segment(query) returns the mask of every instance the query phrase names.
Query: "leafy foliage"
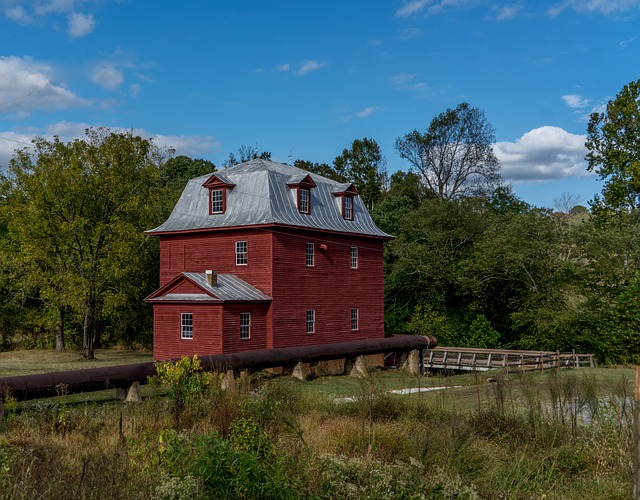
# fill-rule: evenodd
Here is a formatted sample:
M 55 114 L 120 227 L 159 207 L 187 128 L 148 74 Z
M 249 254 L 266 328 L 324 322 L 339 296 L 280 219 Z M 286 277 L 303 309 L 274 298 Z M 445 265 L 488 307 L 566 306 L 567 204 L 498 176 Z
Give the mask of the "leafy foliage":
M 33 150 L 24 149 L 16 153 L 10 164 L 10 175 L 4 189 L 6 218 L 9 230 L 15 238 L 18 246 L 18 265 L 28 279 L 36 278 L 40 297 L 46 305 L 62 314 L 66 311 L 73 311 L 82 325 L 84 356 L 92 359 L 94 343 L 100 339 L 105 315 L 125 313 L 130 305 L 143 297 L 148 285 L 144 271 L 149 268 L 149 252 L 145 250 L 153 245 L 143 232 L 158 220 L 159 192 L 158 188 L 159 166 L 165 153 L 148 140 L 126 133 L 117 133 L 101 129 L 87 129 L 85 137 L 65 144 L 56 137 L 51 141 L 39 138 L 35 140 Z
M 454 109 L 448 109 L 434 118 L 424 134 L 416 130 L 396 140 L 395 147 L 401 157 L 407 160 L 420 175 L 427 188 L 439 198 L 450 199 L 458 196 L 471 195 L 490 192 L 500 181 L 500 169 L 499 162 L 492 151 L 492 145 L 495 141 L 495 132 L 482 110 L 463 102 Z

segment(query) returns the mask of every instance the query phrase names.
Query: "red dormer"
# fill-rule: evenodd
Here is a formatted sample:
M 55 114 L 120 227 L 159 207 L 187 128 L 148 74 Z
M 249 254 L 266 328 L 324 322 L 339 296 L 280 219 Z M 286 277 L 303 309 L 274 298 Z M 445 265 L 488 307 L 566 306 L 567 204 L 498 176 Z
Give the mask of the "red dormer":
M 354 202 L 353 198 L 359 194 L 353 184 L 348 184 L 345 189 L 341 189 L 340 191 L 334 191 L 332 194 L 336 197 L 340 198 L 341 204 L 341 211 L 343 219 L 348 220 L 354 220 Z
M 311 189 L 316 187 L 316 184 L 313 180 L 310 175 L 307 174 L 302 177 L 299 176 L 289 179 L 288 186 L 297 191 L 296 196 L 298 212 L 304 214 L 311 214 Z
M 209 215 L 220 214 L 224 214 L 226 210 L 226 199 L 227 191 L 234 188 L 235 184 L 231 183 L 219 174 L 212 174 L 202 185 L 203 187 L 209 189 Z

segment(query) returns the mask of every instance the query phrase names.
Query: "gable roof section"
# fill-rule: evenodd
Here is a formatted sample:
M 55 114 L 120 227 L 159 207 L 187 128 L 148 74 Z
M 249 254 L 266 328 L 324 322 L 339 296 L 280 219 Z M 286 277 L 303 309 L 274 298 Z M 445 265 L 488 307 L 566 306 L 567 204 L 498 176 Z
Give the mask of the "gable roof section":
M 217 286 L 211 287 L 208 283 L 205 273 L 182 272 L 144 300 L 153 303 L 160 302 L 213 302 L 217 303 L 226 302 L 262 302 L 271 301 L 271 298 L 240 278 L 232 274 L 217 274 Z
M 260 159 L 255 159 L 189 181 L 168 220 L 161 225 L 146 232 L 150 234 L 157 234 L 263 225 L 280 225 L 389 239 L 393 238 L 376 227 L 361 199 L 351 184 L 340 183 L 292 166 Z M 209 215 L 209 191 L 203 184 L 214 182 L 214 177 L 228 186 L 235 185 L 234 189 L 227 192 L 225 213 Z M 311 190 L 311 214 L 300 214 L 296 204 L 296 186 L 313 186 Z M 352 195 L 354 203 L 354 220 L 344 220 L 341 213 L 340 200 L 335 198 L 338 193 Z
M 235 187 L 235 184 L 231 183 L 225 176 L 215 173 L 214 172 L 202 185 L 203 187 L 208 188 L 222 187 L 231 188 Z

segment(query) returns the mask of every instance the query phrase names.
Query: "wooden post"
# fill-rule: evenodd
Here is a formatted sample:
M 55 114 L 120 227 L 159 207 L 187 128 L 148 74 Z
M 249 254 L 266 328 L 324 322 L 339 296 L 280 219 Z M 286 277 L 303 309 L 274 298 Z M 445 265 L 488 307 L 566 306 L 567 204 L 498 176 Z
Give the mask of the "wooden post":
M 640 500 L 640 494 L 640 426 L 640 366 L 636 366 L 635 371 L 634 411 L 634 463 L 633 486 L 633 496 L 634 500 Z

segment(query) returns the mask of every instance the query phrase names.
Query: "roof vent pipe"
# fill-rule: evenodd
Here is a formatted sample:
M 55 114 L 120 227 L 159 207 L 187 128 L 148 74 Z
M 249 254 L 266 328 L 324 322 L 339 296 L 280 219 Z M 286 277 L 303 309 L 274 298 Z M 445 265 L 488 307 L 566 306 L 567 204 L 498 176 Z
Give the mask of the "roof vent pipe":
M 217 287 L 217 275 L 215 271 L 211 270 L 206 270 L 205 273 L 207 282 L 210 287 Z

